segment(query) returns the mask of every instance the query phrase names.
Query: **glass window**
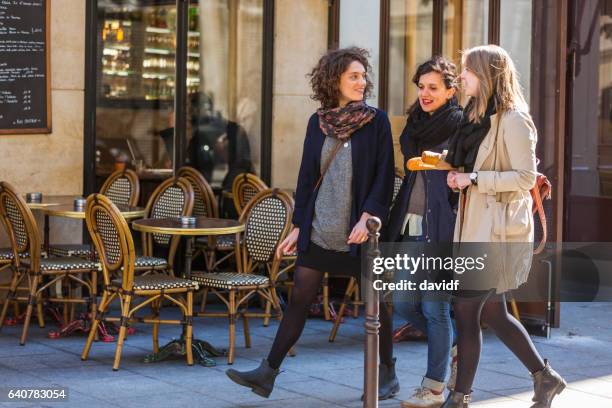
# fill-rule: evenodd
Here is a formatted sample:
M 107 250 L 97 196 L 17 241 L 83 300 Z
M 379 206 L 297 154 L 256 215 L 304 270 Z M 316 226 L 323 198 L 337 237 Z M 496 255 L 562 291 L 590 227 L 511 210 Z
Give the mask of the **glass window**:
M 96 127 L 96 145 L 98 186 L 116 168 L 133 167 L 141 171 L 141 179 L 152 178 L 158 180 L 173 173 L 176 120 L 186 121 L 186 164 L 196 167 L 212 185 L 230 190 L 234 175 L 244 172 L 260 172 L 263 33 L 263 0 L 190 0 L 188 10 L 186 80 L 187 98 L 186 117 L 177 119 L 174 110 L 176 82 L 177 10 L 175 0 L 105 0 L 98 2 L 98 49 Z
M 108 0 L 98 3 L 98 45 L 96 136 L 96 172 L 99 184 L 115 169 L 127 166 L 167 169 L 166 174 L 171 173 L 173 140 L 174 136 L 172 111 L 174 102 L 175 84 L 176 11 L 175 2 L 161 1 L 149 1 L 146 6 L 139 6 L 128 0 Z
M 367 103 L 373 106 L 378 106 L 378 79 L 379 57 L 380 19 L 380 6 L 378 1 L 364 0 L 353 0 L 349 1 L 340 1 L 340 8 L 339 48 L 352 46 L 356 46 L 367 49 L 370 53 L 370 64 L 372 68 L 371 78 L 374 84 L 372 96 Z
M 433 2 L 420 0 L 391 0 L 390 7 L 389 64 L 388 112 L 394 124 L 394 117 L 401 117 L 397 121 L 402 123 L 405 112 L 417 98 L 417 89 L 411 81 L 418 65 L 422 62 L 430 58 L 432 49 L 433 15 Z
M 519 80 L 525 96 L 528 103 L 530 103 L 530 91 L 532 39 L 532 6 L 533 0 L 502 0 L 500 13 L 502 16 L 507 15 L 513 15 L 513 18 L 502 18 L 500 22 L 500 46 L 504 48 L 510 55 L 515 64 L 519 74 Z
M 488 19 L 489 9 L 488 0 L 444 0 L 442 43 L 443 47 L 443 55 L 451 59 L 459 66 L 461 59 L 460 51 L 467 48 L 479 45 L 488 44 Z
M 187 85 L 189 92 L 187 115 L 187 162 L 200 171 L 211 184 L 230 190 L 234 177 L 243 172 L 260 173 L 262 67 L 263 41 L 263 0 L 200 0 L 191 2 L 189 14 L 189 44 Z

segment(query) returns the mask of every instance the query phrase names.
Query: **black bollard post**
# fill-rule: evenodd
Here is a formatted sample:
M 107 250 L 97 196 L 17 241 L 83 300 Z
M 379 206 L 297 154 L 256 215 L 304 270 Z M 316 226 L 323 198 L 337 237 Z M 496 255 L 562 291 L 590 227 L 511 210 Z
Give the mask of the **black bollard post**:
M 366 332 L 364 376 L 364 408 L 374 408 L 378 407 L 378 378 L 379 374 L 378 369 L 379 329 L 380 325 L 379 320 L 379 293 L 373 287 L 374 276 L 373 271 L 374 258 L 378 257 L 380 253 L 378 246 L 378 240 L 381 223 L 380 218 L 373 217 L 368 220 L 366 224 L 368 231 L 367 254 L 367 268 L 364 274 L 362 285 L 365 291 L 366 309 L 366 315 L 364 324 Z

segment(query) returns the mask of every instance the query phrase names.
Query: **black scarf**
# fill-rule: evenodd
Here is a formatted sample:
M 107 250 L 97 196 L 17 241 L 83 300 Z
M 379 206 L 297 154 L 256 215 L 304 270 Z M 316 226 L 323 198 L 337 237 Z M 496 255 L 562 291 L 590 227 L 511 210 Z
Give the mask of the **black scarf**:
M 348 139 L 354 132 L 364 126 L 372 120 L 376 114 L 376 109 L 367 105 L 364 101 L 349 102 L 345 107 L 337 107 L 329 109 L 318 109 L 317 113 L 319 117 L 319 127 L 326 136 L 333 137 L 342 140 Z
M 404 156 L 408 158 L 416 157 L 421 155 L 423 151 L 429 150 L 442 144 L 456 132 L 458 124 L 462 121 L 462 108 L 457 102 L 456 98 L 453 97 L 444 105 L 438 109 L 431 115 L 423 110 L 418 102 L 414 109 L 409 115 L 406 125 L 400 137 L 400 143 Z
M 448 154 L 445 160 L 454 167 L 464 167 L 464 172 L 472 172 L 481 142 L 490 130 L 491 123 L 490 118 L 496 111 L 493 98 L 489 98 L 485 114 L 479 123 L 475 123 L 471 122 L 467 114 L 465 114 L 455 134 L 450 140 Z M 465 110 L 468 113 L 470 105 L 474 102 L 472 98 Z

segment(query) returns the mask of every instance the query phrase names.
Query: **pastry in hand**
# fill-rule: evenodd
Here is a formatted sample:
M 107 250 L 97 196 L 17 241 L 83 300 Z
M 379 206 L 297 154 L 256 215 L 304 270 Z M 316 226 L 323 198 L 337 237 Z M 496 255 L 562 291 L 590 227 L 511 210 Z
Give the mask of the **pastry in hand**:
M 454 168 L 448 163 L 442 160 L 442 154 L 433 152 L 425 151 L 421 157 L 414 157 L 408 160 L 406 164 L 407 169 L 411 171 L 430 170 L 454 170 Z

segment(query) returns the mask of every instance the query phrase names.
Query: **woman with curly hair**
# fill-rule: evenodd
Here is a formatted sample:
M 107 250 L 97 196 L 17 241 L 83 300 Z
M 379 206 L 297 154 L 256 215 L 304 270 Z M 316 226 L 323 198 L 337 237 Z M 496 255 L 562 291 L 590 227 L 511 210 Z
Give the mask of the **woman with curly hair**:
M 361 270 L 360 247 L 367 239 L 366 221 L 373 216 L 386 220 L 391 202 L 394 178 L 393 145 L 389 120 L 385 112 L 365 104 L 373 86 L 368 75 L 371 69 L 367 51 L 354 47 L 330 51 L 322 57 L 309 75 L 313 93 L 312 98 L 320 103 L 320 108 L 311 116 L 307 127 L 296 191 L 293 219 L 294 229 L 278 247 L 277 256 L 297 250 L 298 254 L 294 276 L 294 289 L 268 356 L 257 369 L 243 372 L 231 369 L 225 373 L 235 382 L 250 388 L 257 394 L 267 398 L 271 393 L 283 359 L 301 335 L 310 305 L 315 298 L 324 273 L 359 276 Z M 392 352 L 391 317 L 386 307 L 381 306 L 379 399 L 389 398 L 399 392 L 399 384 L 395 373 Z

